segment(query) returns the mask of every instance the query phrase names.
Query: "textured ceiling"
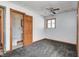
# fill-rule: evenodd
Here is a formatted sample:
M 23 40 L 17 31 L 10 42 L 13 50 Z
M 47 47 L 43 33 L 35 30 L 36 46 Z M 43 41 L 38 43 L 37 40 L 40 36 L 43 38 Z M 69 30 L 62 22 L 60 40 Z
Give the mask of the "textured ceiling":
M 18 1 L 14 2 L 16 1 L 12 2 L 12 3 L 16 4 L 25 8 L 27 8 L 27 7 L 35 12 L 39 13 L 41 15 L 45 16 L 50 15 L 50 12 L 45 8 L 52 8 L 50 7 L 55 8 L 60 8 L 60 10 L 55 12 L 58 13 L 74 10 L 77 9 L 77 2 L 75 1 Z

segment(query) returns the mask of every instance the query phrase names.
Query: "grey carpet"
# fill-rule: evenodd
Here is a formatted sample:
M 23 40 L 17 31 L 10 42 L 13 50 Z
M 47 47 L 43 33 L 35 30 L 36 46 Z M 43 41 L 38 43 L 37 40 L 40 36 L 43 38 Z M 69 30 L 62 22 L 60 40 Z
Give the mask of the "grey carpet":
M 22 47 L 15 50 L 14 49 L 12 53 L 8 53 L 4 54 L 4 57 L 76 57 L 76 46 L 75 45 L 67 44 L 62 43 L 51 40 L 43 39 L 45 40 L 41 40 L 37 42 L 36 42 L 31 45 L 27 47 Z

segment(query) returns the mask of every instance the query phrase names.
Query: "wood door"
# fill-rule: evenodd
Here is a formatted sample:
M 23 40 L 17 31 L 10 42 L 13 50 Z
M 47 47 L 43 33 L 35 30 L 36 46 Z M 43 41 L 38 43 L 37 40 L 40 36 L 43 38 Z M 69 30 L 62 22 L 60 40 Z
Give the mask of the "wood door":
M 0 44 L 1 42 L 1 15 L 0 17 Z M 1 13 L 1 12 L 0 11 L 0 13 Z
M 27 46 L 31 44 L 32 42 L 32 16 L 25 15 L 24 18 L 23 26 L 24 30 L 23 34 L 24 32 L 24 41 L 23 39 L 24 46 Z
M 77 14 L 77 56 L 79 56 L 79 3 L 78 1 L 78 5 Z
M 3 50 L 4 48 L 4 36 L 3 25 L 3 8 L 0 8 L 0 37 Z

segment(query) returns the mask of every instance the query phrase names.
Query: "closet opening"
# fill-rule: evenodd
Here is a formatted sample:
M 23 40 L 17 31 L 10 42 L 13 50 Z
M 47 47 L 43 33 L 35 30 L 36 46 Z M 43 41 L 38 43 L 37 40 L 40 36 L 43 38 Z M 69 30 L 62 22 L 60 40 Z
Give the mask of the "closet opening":
M 18 12 L 14 12 L 16 11 L 11 10 L 11 26 L 12 32 L 11 30 L 12 34 L 12 50 L 19 48 L 23 46 L 23 22 L 22 24 L 23 20 L 23 14 L 22 14 Z
M 10 18 L 10 51 L 12 51 L 13 50 L 24 46 L 25 47 L 31 44 L 32 42 L 32 24 L 33 26 L 32 21 L 32 16 L 27 15 L 24 13 L 11 9 L 10 10 L 10 14 L 11 12 L 10 16 L 11 20 Z

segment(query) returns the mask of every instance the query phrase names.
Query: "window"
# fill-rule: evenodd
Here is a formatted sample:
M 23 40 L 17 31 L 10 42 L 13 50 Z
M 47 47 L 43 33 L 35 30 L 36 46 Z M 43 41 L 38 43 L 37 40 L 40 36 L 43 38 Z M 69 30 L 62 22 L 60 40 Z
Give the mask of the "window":
M 46 28 L 52 29 L 56 27 L 56 19 L 54 18 L 52 19 L 48 19 L 46 23 Z

